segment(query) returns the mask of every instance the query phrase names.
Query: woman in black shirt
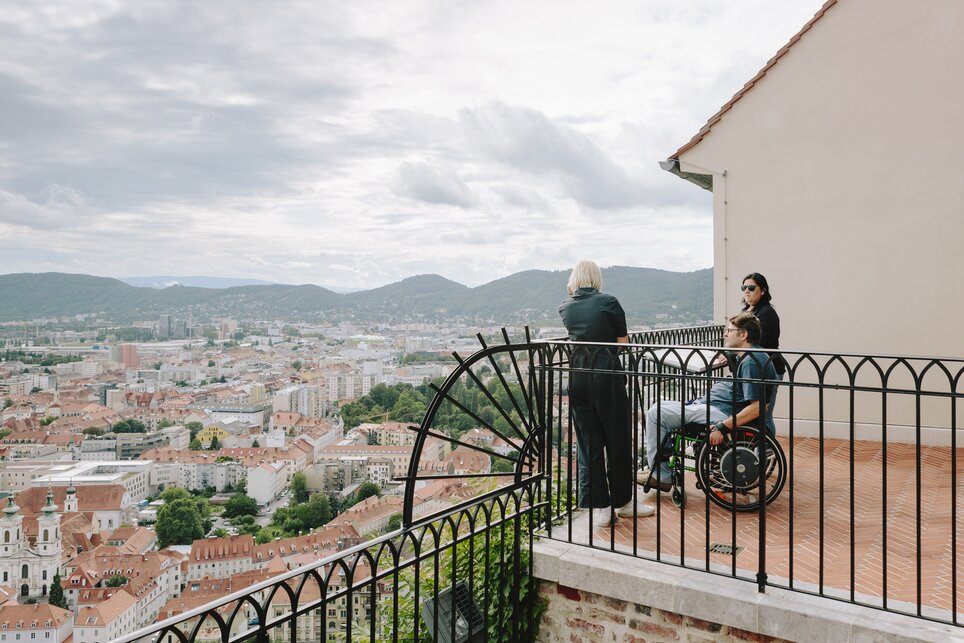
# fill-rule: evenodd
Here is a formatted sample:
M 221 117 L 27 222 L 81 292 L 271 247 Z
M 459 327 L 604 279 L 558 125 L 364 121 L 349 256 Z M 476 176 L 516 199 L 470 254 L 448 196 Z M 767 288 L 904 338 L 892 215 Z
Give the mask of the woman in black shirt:
M 602 275 L 598 265 L 590 261 L 579 261 L 573 269 L 568 286 L 569 297 L 561 305 L 559 311 L 572 341 L 612 344 L 608 346 L 573 346 L 569 387 L 570 409 L 577 439 L 578 459 L 578 503 L 580 507 L 595 508 L 593 522 L 595 527 L 610 525 L 614 516 L 646 516 L 656 512 L 653 506 L 633 503 L 633 464 L 630 408 L 616 344 L 629 342 L 624 310 L 614 296 L 601 293 Z M 617 507 L 614 513 L 610 507 Z
M 762 274 L 754 272 L 744 278 L 741 287 L 743 299 L 743 311 L 752 312 L 760 321 L 762 333 L 759 345 L 766 349 L 779 349 L 780 329 L 780 318 L 771 303 L 771 294 L 767 280 Z M 773 359 L 778 375 L 782 378 L 787 364 L 778 353 Z

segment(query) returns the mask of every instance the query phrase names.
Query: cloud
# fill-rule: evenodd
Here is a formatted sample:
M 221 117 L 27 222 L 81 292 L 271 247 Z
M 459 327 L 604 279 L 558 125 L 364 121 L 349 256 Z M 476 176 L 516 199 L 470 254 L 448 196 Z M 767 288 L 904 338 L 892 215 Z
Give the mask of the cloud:
M 553 212 L 553 208 L 550 204 L 540 193 L 535 190 L 518 185 L 509 184 L 493 188 L 496 193 L 508 204 L 522 209 L 547 213 Z
M 105 275 L 209 275 L 363 288 L 421 273 L 432 271 L 471 285 L 527 268 L 565 268 L 582 255 L 602 262 L 690 269 L 711 265 L 710 195 L 658 169 L 656 163 L 685 142 L 819 7 L 822 0 L 775 4 L 768 0 L 616 1 L 603 12 L 588 4 L 559 9 L 552 3 L 406 1 L 197 3 L 190 0 L 53 0 L 10 4 L 0 16 L 0 234 L 4 240 L 0 271 L 57 270 Z
M 451 205 L 466 208 L 471 207 L 478 201 L 472 191 L 454 171 L 444 168 L 435 168 L 424 162 L 404 162 L 398 167 L 394 189 L 396 194 L 433 204 Z
M 53 184 L 47 186 L 41 191 L 42 201 L 35 202 L 22 195 L 0 190 L 0 228 L 4 225 L 19 226 L 40 231 L 60 230 L 77 226 L 89 215 L 89 207 L 83 194 L 70 187 Z
M 636 182 L 588 137 L 572 127 L 555 123 L 539 110 L 491 102 L 487 106 L 461 110 L 459 116 L 469 139 L 485 153 L 491 157 L 514 168 L 536 175 L 549 174 L 557 177 L 565 190 L 571 197 L 588 206 L 599 209 L 628 207 L 645 202 L 645 196 Z

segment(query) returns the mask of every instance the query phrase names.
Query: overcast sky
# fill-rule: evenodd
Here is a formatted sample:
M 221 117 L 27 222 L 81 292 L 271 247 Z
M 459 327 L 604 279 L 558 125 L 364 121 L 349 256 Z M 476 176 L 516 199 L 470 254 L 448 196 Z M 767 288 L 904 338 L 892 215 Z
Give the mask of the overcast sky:
M 468 1 L 210 2 L 159 0 L 0 2 L 0 273 L 58 271 L 111 276 L 208 275 L 368 289 L 421 273 L 436 273 L 472 286 L 525 269 L 565 269 L 584 256 L 602 264 L 692 270 L 711 266 L 711 194 L 660 170 L 657 164 L 686 142 L 819 8 L 823 0 Z

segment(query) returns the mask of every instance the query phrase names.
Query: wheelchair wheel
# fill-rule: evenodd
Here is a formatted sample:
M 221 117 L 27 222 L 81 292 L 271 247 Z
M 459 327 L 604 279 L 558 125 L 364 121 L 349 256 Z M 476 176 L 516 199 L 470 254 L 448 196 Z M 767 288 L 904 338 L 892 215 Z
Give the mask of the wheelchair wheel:
M 684 488 L 682 475 L 678 472 L 673 472 L 672 479 L 671 500 L 675 506 L 681 509 L 685 508 L 686 498 L 686 493 Z
M 766 462 L 760 467 L 759 441 L 761 434 L 754 428 L 738 427 L 731 439 L 717 446 L 711 446 L 707 440 L 702 446 L 697 461 L 697 480 L 712 501 L 723 508 L 743 512 L 759 511 L 761 471 L 765 476 L 766 505 L 779 496 L 785 484 L 787 475 L 787 464 L 786 457 L 779 443 L 765 432 L 762 436 L 766 441 Z

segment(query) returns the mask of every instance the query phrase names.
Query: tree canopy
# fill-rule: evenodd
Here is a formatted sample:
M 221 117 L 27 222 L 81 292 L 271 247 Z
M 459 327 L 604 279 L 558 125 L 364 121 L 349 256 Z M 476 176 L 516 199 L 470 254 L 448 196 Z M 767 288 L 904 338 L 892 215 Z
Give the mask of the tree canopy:
M 306 477 L 303 472 L 296 472 L 293 477 L 291 487 L 293 499 L 294 503 L 298 504 L 306 502 L 309 500 L 309 494 Z
M 395 513 L 390 516 L 386 528 L 386 530 L 390 532 L 400 528 L 401 527 L 402 515 L 401 513 Z
M 141 421 L 134 419 L 127 419 L 112 425 L 110 430 L 114 433 L 142 433 L 146 432 L 146 427 Z
M 50 604 L 65 609 L 69 609 L 69 608 L 61 583 L 60 575 L 55 572 L 49 592 L 48 600 Z
M 105 587 L 119 587 L 127 584 L 128 580 L 126 576 L 119 574 L 114 574 L 105 581 Z
M 518 424 L 518 413 L 514 407 L 525 408 L 525 401 L 517 384 L 508 383 L 511 395 L 500 386 L 492 387 L 491 394 L 498 405 L 498 409 L 492 402 L 472 381 L 460 380 L 449 390 L 449 395 L 484 421 L 483 425 L 447 399 L 440 406 L 435 417 L 434 428 L 441 429 L 456 438 L 472 428 L 493 428 L 504 435 L 513 435 L 513 430 L 505 415 Z M 390 420 L 417 424 L 422 421 L 428 405 L 435 396 L 435 391 L 426 384 L 415 387 L 408 384 L 398 384 L 391 386 L 379 384 L 363 397 L 342 407 L 340 411 L 346 430 L 353 428 L 364 422 L 380 420 L 385 414 Z M 504 364 L 500 370 L 509 370 L 509 364 Z
M 174 486 L 167 489 L 161 493 L 161 499 L 163 499 L 165 503 L 170 503 L 178 499 L 189 499 L 193 497 L 187 490 L 181 487 Z
M 293 505 L 289 507 L 278 508 L 274 513 L 271 525 L 259 531 L 257 536 L 258 542 L 267 542 L 275 537 L 291 537 L 311 530 L 326 524 L 333 518 L 333 513 L 329 499 L 325 494 L 318 493 L 311 496 L 308 502 Z
M 193 498 L 178 498 L 164 505 L 159 511 L 155 528 L 158 549 L 162 549 L 170 545 L 184 545 L 191 544 L 194 540 L 203 538 L 204 534 L 202 517 L 197 504 Z
M 185 428 L 189 429 L 191 439 L 194 439 L 199 432 L 204 428 L 201 422 L 193 421 L 185 424 Z
M 259 507 L 256 501 L 251 497 L 244 494 L 237 494 L 227 501 L 224 506 L 224 510 L 222 515 L 226 518 L 231 518 L 246 515 L 256 516 L 259 511 Z
M 379 486 L 371 482 L 366 482 L 359 486 L 359 487 L 355 494 L 356 502 L 361 502 L 366 499 L 373 496 L 381 496 L 381 490 Z

